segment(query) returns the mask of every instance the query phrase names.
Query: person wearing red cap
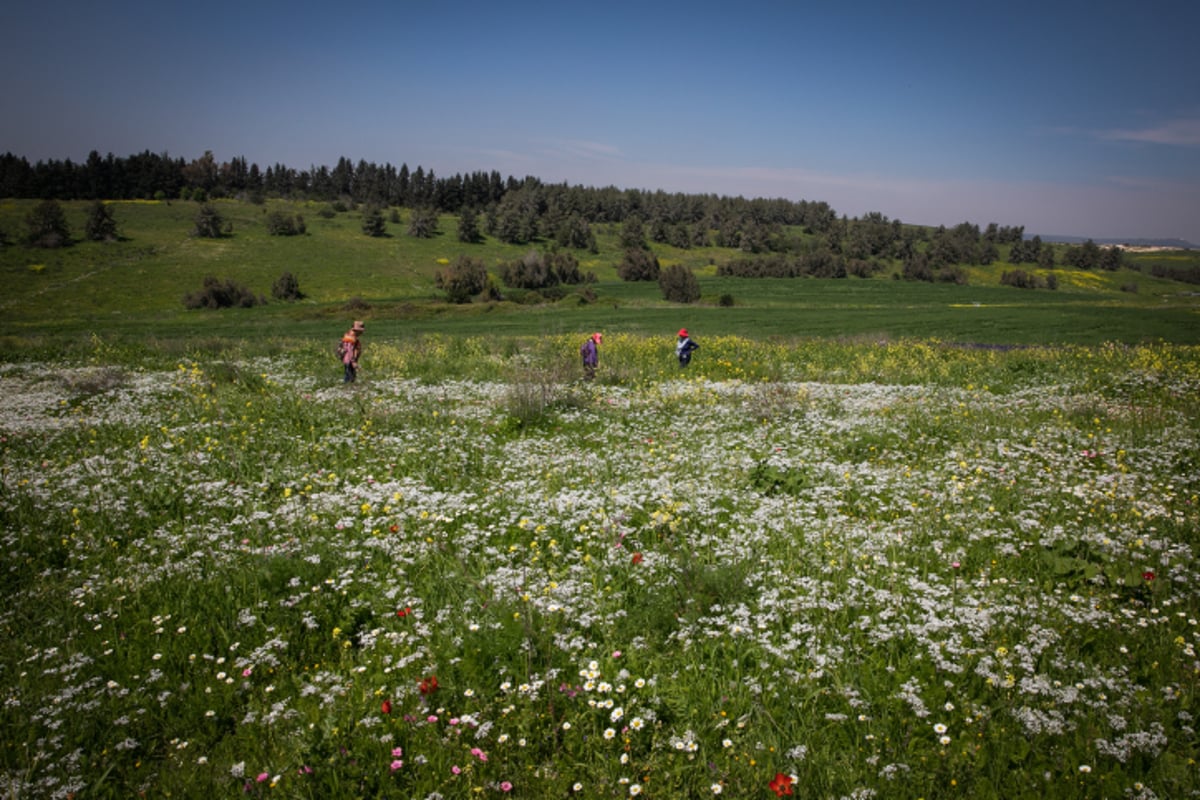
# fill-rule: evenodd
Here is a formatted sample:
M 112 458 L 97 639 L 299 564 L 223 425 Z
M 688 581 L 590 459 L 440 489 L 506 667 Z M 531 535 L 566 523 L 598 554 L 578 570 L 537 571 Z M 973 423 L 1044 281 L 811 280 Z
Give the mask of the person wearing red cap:
M 602 341 L 602 333 L 596 332 L 586 339 L 580 349 L 580 353 L 582 360 L 584 376 L 585 380 L 590 381 L 594 379 L 597 366 L 598 366 L 598 346 Z
M 693 351 L 699 349 L 699 345 L 690 338 L 686 328 L 681 328 L 678 333 L 678 340 L 676 346 L 676 353 L 681 368 L 688 366 Z

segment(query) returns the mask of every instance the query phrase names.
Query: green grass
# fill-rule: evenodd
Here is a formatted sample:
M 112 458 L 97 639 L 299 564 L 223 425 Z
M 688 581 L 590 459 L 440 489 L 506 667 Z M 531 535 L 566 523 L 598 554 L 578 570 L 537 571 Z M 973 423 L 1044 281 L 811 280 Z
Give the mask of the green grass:
M 422 334 L 532 336 L 599 329 L 667 336 L 683 324 L 702 336 L 896 339 L 916 336 L 985 344 L 1200 342 L 1200 301 L 1189 286 L 1130 271 L 1091 274 L 1060 268 L 1058 291 L 1012 289 L 998 285 L 1006 264 L 970 268 L 971 286 L 917 284 L 894 280 L 887 274 L 864 280 L 754 280 L 716 277 L 714 265 L 742 254 L 713 247 L 689 250 L 655 246 L 661 264 L 683 263 L 698 272 L 703 296 L 698 304 L 682 306 L 664 302 L 655 284 L 619 282 L 614 269 L 621 256 L 614 226 L 598 226 L 599 254 L 576 253 L 583 269 L 597 274 L 596 303 L 584 303 L 578 296 L 534 306 L 504 302 L 455 307 L 442 303 L 433 281 L 434 273 L 463 253 L 479 258 L 491 267 L 519 257 L 534 245 L 509 246 L 490 239 L 479 245 L 463 245 L 455 239 L 455 217 L 442 217 L 440 235 L 428 240 L 407 237 L 404 224 L 389 223 L 386 238 L 365 237 L 358 211 L 320 217 L 325 204 L 272 201 L 262 206 L 228 201 L 215 203 L 234 231 L 220 241 L 191 238 L 196 203 L 118 202 L 115 212 L 123 240 L 111 243 L 81 242 L 61 250 L 39 250 L 12 243 L 0 250 L 0 277 L 7 289 L 0 303 L 0 346 L 12 352 L 32 348 L 71 349 L 96 336 L 117 342 L 212 342 L 322 341 L 337 335 L 350 317 L 366 317 L 373 341 L 397 340 Z M 209 275 L 232 279 L 268 297 L 272 283 L 284 270 L 296 275 L 307 298 L 297 303 L 217 312 L 186 311 L 180 301 Z M 299 237 L 271 237 L 264 228 L 265 215 L 274 209 L 304 216 L 309 232 Z M 0 201 L 0 227 L 12 242 L 19 237 L 32 201 Z M 67 203 L 68 219 L 77 237 L 83 229 L 86 203 Z M 372 308 L 359 313 L 345 308 L 351 298 L 363 298 Z M 1196 262 L 1195 254 L 1174 254 L 1171 259 Z M 733 308 L 720 307 L 719 298 L 733 296 Z M 1136 283 L 1137 293 L 1120 290 Z
M 768 797 L 777 773 L 796 776 L 795 796 L 918 798 L 1191 797 L 1200 787 L 1196 761 L 1200 620 L 1200 347 L 1172 345 L 981 349 L 924 341 L 773 340 L 712 336 L 682 374 L 661 337 L 614 333 L 606 339 L 596 383 L 579 382 L 570 334 L 516 338 L 425 335 L 371 345 L 360 384 L 343 388 L 326 348 L 244 353 L 194 342 L 197 359 L 97 339 L 90 350 L 36 364 L 0 361 L 0 694 L 0 795 L 15 797 L 631 797 Z

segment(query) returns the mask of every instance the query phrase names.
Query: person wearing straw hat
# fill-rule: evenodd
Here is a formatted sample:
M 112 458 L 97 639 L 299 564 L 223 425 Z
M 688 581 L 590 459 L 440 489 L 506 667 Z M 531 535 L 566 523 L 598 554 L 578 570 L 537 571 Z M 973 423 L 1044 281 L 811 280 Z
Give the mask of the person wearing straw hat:
M 585 380 L 590 381 L 594 379 L 598 362 L 598 347 L 602 341 L 602 333 L 596 332 L 586 339 L 580 349 L 580 353 L 582 360 L 584 376 Z
M 365 330 L 364 321 L 357 320 L 341 339 L 340 353 L 344 368 L 344 383 L 354 383 L 357 377 L 358 363 L 362 349 L 361 336 Z
M 681 368 L 688 366 L 693 351 L 699 349 L 699 345 L 691 339 L 686 328 L 683 328 L 678 331 L 678 340 L 676 344 L 676 354 Z

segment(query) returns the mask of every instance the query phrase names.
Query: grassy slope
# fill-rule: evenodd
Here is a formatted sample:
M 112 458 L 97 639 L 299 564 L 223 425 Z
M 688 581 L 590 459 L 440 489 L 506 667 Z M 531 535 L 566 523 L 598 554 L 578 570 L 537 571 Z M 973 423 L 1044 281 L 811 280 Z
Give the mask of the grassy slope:
M 659 335 L 686 324 L 702 335 L 730 334 L 793 337 L 925 337 L 984 343 L 1036 343 L 1164 340 L 1200 344 L 1199 301 L 1184 285 L 1133 272 L 1095 273 L 1058 269 L 1058 291 L 1019 290 L 999 286 L 999 276 L 1010 264 L 971 268 L 969 287 L 915 284 L 880 276 L 869 280 L 747 280 L 715 277 L 716 265 L 739 254 L 716 247 L 685 251 L 655 246 L 661 264 L 685 263 L 698 273 L 704 297 L 700 304 L 684 307 L 663 302 L 655 285 L 622 283 L 614 272 L 620 256 L 615 229 L 599 228 L 600 254 L 578 253 L 582 268 L 596 272 L 598 303 L 582 304 L 577 296 L 533 307 L 504 303 L 453 308 L 439 302 L 432 275 L 463 252 L 481 259 L 491 267 L 522 255 L 530 246 L 507 246 L 492 240 L 471 247 L 456 241 L 454 217 L 443 217 L 439 237 L 419 241 L 404 234 L 407 216 L 381 240 L 363 236 L 357 211 L 325 219 L 317 214 L 324 204 L 293 204 L 274 201 L 264 206 L 222 201 L 216 205 L 233 227 L 233 235 L 218 241 L 191 238 L 195 203 L 119 202 L 114 209 L 123 239 L 115 243 L 82 242 L 60 251 L 35 250 L 15 243 L 0 249 L 0 275 L 6 290 L 0 302 L 0 334 L 10 347 L 28 336 L 48 342 L 77 340 L 95 333 L 106 338 L 329 338 L 354 314 L 343 309 L 348 299 L 362 297 L 373 307 L 356 315 L 370 319 L 373 337 L 406 337 L 419 333 L 538 335 L 598 328 Z M 299 303 L 217 312 L 185 311 L 181 296 L 199 288 L 205 275 L 230 278 L 268 296 L 272 282 L 286 269 L 296 275 L 308 299 Z M 268 211 L 303 214 L 309 233 L 299 237 L 269 237 L 263 224 Z M 31 201 L 0 201 L 0 226 L 10 241 L 20 238 Z M 64 204 L 75 235 L 83 230 L 87 204 Z M 736 299 L 734 308 L 718 307 L 715 300 L 725 293 Z M 1196 264 L 1196 253 L 1174 255 L 1175 260 Z M 1122 286 L 1137 283 L 1138 293 L 1120 291 Z

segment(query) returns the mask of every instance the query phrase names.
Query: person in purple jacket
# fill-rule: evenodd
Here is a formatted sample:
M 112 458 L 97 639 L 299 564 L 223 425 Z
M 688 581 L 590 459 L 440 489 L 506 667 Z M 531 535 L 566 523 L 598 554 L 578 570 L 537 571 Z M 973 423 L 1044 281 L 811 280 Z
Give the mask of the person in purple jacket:
M 580 353 L 582 360 L 584 376 L 585 380 L 590 381 L 594 379 L 597 366 L 598 366 L 598 347 L 602 340 L 602 333 L 596 332 L 591 335 L 583 344 L 580 349 Z

